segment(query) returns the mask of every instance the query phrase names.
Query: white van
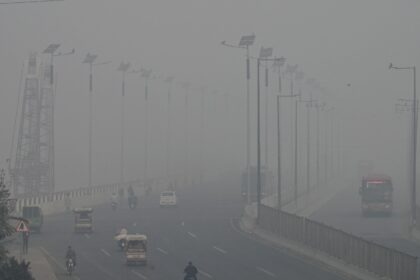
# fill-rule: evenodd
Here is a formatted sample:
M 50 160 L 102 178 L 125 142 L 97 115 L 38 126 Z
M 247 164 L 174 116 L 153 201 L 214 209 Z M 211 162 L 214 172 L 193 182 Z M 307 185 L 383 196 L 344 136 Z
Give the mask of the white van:
M 177 199 L 175 191 L 163 191 L 160 196 L 160 207 L 171 206 L 176 206 L 177 204 Z

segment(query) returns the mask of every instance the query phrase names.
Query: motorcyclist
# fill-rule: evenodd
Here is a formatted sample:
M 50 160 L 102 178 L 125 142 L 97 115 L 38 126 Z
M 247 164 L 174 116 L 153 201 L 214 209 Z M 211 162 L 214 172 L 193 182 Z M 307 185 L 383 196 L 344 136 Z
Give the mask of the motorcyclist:
M 191 261 L 190 261 L 186 267 L 185 267 L 184 271 L 185 275 L 184 280 L 188 280 L 192 279 L 197 280 L 198 269 L 193 265 Z
M 71 259 L 72 259 L 74 267 L 76 266 L 76 254 L 74 250 L 73 250 L 71 246 L 68 246 L 66 254 L 66 267 L 70 258 Z
M 122 250 L 124 248 L 126 239 L 126 235 L 128 234 L 128 230 L 124 227 L 121 228 L 121 229 L 116 235 L 114 239 L 118 242 L 118 247 L 119 245 Z

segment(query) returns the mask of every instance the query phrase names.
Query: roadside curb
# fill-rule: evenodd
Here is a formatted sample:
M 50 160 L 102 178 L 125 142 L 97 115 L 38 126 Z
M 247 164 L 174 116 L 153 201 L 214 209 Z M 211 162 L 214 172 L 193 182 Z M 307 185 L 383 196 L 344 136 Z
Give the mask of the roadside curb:
M 268 243 L 272 246 L 286 250 L 288 254 L 290 254 L 302 260 L 320 268 L 334 273 L 347 280 L 384 280 L 388 278 L 380 277 L 345 263 L 321 252 L 316 251 L 308 247 L 277 236 L 256 226 L 255 221 L 256 220 L 251 217 L 243 215 L 239 221 L 239 228 L 245 233 L 254 235 Z

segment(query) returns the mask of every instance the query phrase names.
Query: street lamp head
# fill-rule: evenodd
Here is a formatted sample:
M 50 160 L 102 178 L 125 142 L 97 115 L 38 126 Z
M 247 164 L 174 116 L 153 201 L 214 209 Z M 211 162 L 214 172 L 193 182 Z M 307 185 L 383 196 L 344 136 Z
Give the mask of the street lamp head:
M 117 70 L 120 71 L 125 72 L 130 68 L 131 64 L 130 63 L 126 63 L 122 62 L 121 63 Z
M 172 76 L 170 76 L 168 77 L 164 80 L 166 83 L 172 83 L 174 79 L 174 77 Z
M 151 69 L 147 69 L 141 68 L 140 72 L 142 77 L 147 79 L 151 77 L 152 71 Z
M 43 52 L 43 53 L 48 54 L 52 54 L 59 48 L 60 44 L 50 44 Z
M 298 67 L 298 65 L 297 64 L 292 66 L 292 65 L 287 64 L 286 67 L 286 72 L 290 74 L 292 74 L 296 72 Z
M 246 35 L 241 37 L 239 44 L 240 47 L 247 47 L 252 46 L 255 40 L 255 35 L 253 34 L 251 35 Z M 222 44 L 225 44 L 225 41 L 223 41 Z
M 389 64 L 389 69 L 392 69 L 394 67 L 392 63 Z
M 259 55 L 259 58 L 262 59 L 266 58 L 271 57 L 273 52 L 273 48 L 267 48 L 261 47 Z
M 188 82 L 181 82 L 180 84 L 182 88 L 187 89 L 192 85 Z
M 88 53 L 87 54 L 85 58 L 82 63 L 86 63 L 90 64 L 94 63 L 95 59 L 96 61 L 97 55 L 92 54 Z
M 275 58 L 274 62 L 273 63 L 273 67 L 281 67 L 285 64 L 286 58 L 282 57 L 278 58 Z

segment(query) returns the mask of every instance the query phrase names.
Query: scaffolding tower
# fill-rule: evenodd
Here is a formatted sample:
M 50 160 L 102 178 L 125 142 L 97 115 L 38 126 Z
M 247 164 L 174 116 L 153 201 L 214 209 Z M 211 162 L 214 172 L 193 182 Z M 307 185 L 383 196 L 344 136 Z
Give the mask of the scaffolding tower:
M 18 131 L 14 166 L 11 171 L 13 188 L 13 192 L 15 196 L 22 195 L 31 195 L 52 193 L 54 190 L 54 85 L 52 82 L 52 67 L 43 62 L 40 56 L 31 53 L 25 64 L 24 73 L 23 90 L 20 107 L 20 115 Z

